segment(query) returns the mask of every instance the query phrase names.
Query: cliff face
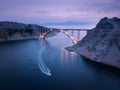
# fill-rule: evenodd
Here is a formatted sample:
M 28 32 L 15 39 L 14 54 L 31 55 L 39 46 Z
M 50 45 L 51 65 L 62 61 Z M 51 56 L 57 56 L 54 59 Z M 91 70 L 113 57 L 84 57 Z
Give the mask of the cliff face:
M 66 48 L 69 50 L 71 50 L 76 51 L 77 53 L 90 59 L 91 60 L 98 62 L 99 62 L 110 65 L 120 68 L 120 19 L 115 17 L 110 19 L 109 20 L 106 16 L 105 18 L 101 19 L 94 29 L 93 29 L 90 31 L 88 31 L 87 35 L 79 42 L 75 45 L 71 47 Z
M 21 39 L 25 39 L 38 38 L 39 36 L 42 31 L 40 30 L 51 30 L 48 28 L 36 25 L 30 24 L 26 25 L 28 24 L 26 24 L 14 22 L 2 21 L 4 22 L 0 22 L 0 41 L 13 40 Z

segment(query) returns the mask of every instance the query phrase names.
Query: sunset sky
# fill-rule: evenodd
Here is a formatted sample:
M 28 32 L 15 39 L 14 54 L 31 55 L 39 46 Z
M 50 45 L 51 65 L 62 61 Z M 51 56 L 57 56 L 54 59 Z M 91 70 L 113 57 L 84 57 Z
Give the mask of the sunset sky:
M 120 17 L 120 0 L 0 0 L 0 21 L 13 21 L 25 23 L 40 24 L 47 26 L 57 27 L 64 28 L 91 28 L 95 26 L 95 25 L 101 18 L 106 17 Z

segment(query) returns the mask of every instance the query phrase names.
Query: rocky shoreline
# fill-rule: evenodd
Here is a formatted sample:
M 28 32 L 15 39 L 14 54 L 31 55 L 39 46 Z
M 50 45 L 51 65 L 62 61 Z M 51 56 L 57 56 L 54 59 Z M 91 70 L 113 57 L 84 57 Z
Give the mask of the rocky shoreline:
M 33 24 L 26 24 L 15 22 L 3 21 L 1 22 L 0 23 L 0 41 L 8 41 L 17 40 L 32 39 L 39 39 L 40 34 L 44 33 L 44 31 L 49 32 L 51 29 L 51 28 L 49 28 Z M 60 30 L 53 28 L 52 27 L 52 32 L 53 33 L 49 33 L 46 37 L 50 37 L 55 35 L 57 33 L 55 32 Z
M 106 17 L 102 19 L 101 19 L 98 24 L 97 24 L 95 28 L 91 29 L 91 31 L 87 33 L 87 35 L 80 41 L 75 45 L 70 47 L 65 48 L 70 51 L 74 51 L 80 55 L 81 55 L 87 58 L 92 61 L 95 61 L 96 62 L 105 64 L 119 68 L 120 68 L 120 19 L 116 17 L 112 18 L 108 18 Z

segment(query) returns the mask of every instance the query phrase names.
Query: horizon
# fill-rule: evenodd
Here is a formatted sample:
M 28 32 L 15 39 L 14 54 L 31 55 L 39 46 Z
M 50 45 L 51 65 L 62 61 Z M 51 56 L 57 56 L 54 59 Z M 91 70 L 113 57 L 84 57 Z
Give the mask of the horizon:
M 82 0 L 84 1 L 76 0 L 61 0 L 63 1 L 55 0 L 16 0 L 0 0 L 0 21 L 12 21 L 29 24 L 36 24 L 48 27 L 59 28 L 77 28 L 75 29 L 82 28 L 80 29 L 84 28 L 89 29 L 94 28 L 97 23 L 101 18 L 106 17 L 110 18 L 113 17 L 120 17 L 120 11 L 119 13 L 120 7 L 119 9 L 120 3 L 120 1 L 118 0 L 111 0 L 107 1 L 101 0 L 102 1 L 96 0 Z

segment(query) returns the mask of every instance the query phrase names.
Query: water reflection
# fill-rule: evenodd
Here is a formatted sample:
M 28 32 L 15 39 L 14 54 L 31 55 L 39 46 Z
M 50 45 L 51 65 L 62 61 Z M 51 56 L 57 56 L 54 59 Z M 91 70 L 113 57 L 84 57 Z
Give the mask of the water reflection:
M 75 54 L 77 53 L 73 52 L 70 52 L 64 49 L 63 49 L 61 50 L 60 51 L 60 56 L 61 64 L 68 64 L 72 63 L 70 64 L 74 63 L 74 58 L 76 55 Z
M 74 52 L 70 52 L 70 56 L 72 64 L 74 61 L 74 55 L 75 53 Z
M 90 61 L 80 57 L 80 56 L 75 53 L 66 51 L 64 47 L 72 45 L 71 41 L 69 38 L 65 37 L 63 33 L 60 33 L 54 37 L 47 38 L 47 41 L 43 40 L 37 41 L 39 40 L 31 40 L 19 41 L 5 42 L 0 44 L 0 90 L 17 90 L 21 87 L 21 90 L 47 90 L 51 89 L 54 90 L 90 90 L 88 89 L 97 90 L 120 90 L 120 71 L 118 68 L 117 70 L 103 65 L 91 62 Z M 51 75 L 52 72 L 52 77 L 47 77 L 44 75 Z M 42 65 L 39 58 L 39 57 L 42 58 Z M 38 66 L 40 70 L 38 73 Z M 63 35 L 64 37 L 61 36 Z
M 47 38 L 47 40 L 40 40 L 40 47 L 38 60 L 38 64 L 39 68 L 43 74 L 44 73 L 46 75 L 51 76 L 51 72 L 49 68 L 47 66 L 45 62 L 45 61 L 49 62 L 48 65 L 52 62 L 50 61 L 54 61 L 55 63 L 56 59 L 60 59 L 60 61 L 62 65 L 66 64 L 70 64 L 74 63 L 74 59 L 76 56 L 74 52 L 69 52 L 63 48 L 70 45 L 68 44 L 71 44 L 71 42 L 68 37 L 67 39 L 64 35 L 65 34 L 59 33 L 55 36 L 50 38 Z M 68 31 L 69 33 L 72 32 L 72 35 L 77 36 L 74 38 L 78 39 L 79 38 L 80 40 L 80 31 Z M 81 32 L 81 37 L 83 37 L 86 33 L 82 31 Z M 60 43 L 61 42 L 63 43 Z

